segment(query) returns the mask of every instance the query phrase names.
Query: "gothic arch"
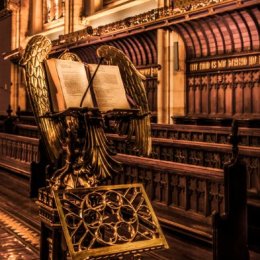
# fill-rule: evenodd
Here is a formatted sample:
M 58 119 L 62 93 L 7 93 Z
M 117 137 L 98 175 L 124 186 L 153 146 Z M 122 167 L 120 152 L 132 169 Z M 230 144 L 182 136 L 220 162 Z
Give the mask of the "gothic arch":
M 248 51 L 254 51 L 259 50 L 260 18 L 260 12 L 259 7 L 253 7 L 251 8 L 238 10 L 226 13 L 222 15 L 215 15 L 208 17 L 188 21 L 170 26 L 170 29 L 179 33 L 182 37 L 186 46 L 187 58 L 188 60 L 198 58 L 202 58 L 217 55 L 222 55 Z

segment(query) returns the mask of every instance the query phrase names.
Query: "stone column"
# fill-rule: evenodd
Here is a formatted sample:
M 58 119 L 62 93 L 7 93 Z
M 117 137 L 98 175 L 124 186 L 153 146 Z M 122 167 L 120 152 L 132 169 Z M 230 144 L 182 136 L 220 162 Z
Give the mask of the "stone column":
M 33 0 L 31 3 L 31 24 L 30 22 L 31 28 L 31 35 L 36 34 L 42 32 L 43 26 L 43 1 L 41 0 Z
M 169 123 L 168 113 L 169 105 L 169 67 L 170 61 L 169 63 L 170 58 L 169 47 L 169 37 L 170 35 L 168 30 L 159 29 L 157 35 L 158 60 L 158 64 L 161 65 L 161 69 L 158 72 L 158 78 L 157 99 L 157 105 L 158 109 L 157 113 L 158 123 Z
M 185 48 L 183 41 L 179 35 L 176 32 L 172 31 L 171 34 L 170 48 L 172 53 L 171 56 L 171 68 L 170 75 L 171 73 L 170 100 L 170 116 L 181 116 L 185 114 L 186 94 L 186 77 Z M 175 57 L 176 54 L 179 57 Z
M 168 30 L 164 30 L 160 29 L 157 36 L 158 46 L 158 62 L 161 66 L 161 70 L 158 71 L 158 82 L 157 103 L 158 109 L 157 113 L 158 117 L 158 123 L 170 124 L 172 121 L 171 117 L 177 115 L 184 115 L 185 109 L 185 51 L 183 42 L 179 35 L 174 32 Z M 176 45 L 178 45 L 178 51 L 175 51 Z M 178 54 L 178 57 L 173 56 Z M 178 43 L 174 46 L 174 43 Z M 179 65 L 176 67 L 174 66 Z
M 169 0 L 158 0 L 158 7 L 160 7 L 169 6 L 171 1 Z
M 35 0 L 30 2 L 25 0 L 20 2 L 16 0 L 12 0 L 8 2 L 8 9 L 12 11 L 10 29 L 11 27 L 11 33 L 10 38 L 11 42 L 10 46 L 10 50 L 14 50 L 20 47 L 24 47 L 27 42 L 27 34 L 29 33 L 34 34 L 42 31 L 43 16 L 42 18 L 42 0 Z M 14 112 L 17 110 L 18 106 L 20 106 L 22 110 L 26 108 L 26 96 L 24 86 L 22 82 L 21 72 L 21 68 L 16 64 L 10 63 L 9 78 L 10 82 L 7 86 L 9 94 L 9 102 Z M 28 22 L 29 16 L 31 21 L 29 26 Z M 10 93 L 9 90 L 9 85 L 10 87 Z
M 20 36 L 21 16 L 20 9 L 21 7 L 18 1 L 9 1 L 8 4 L 8 9 L 12 11 L 11 22 L 11 50 L 14 50 L 20 47 Z M 18 72 L 19 69 L 17 65 L 16 65 L 12 63 L 10 65 L 10 102 L 9 102 L 13 111 L 16 111 L 18 104 L 19 87 Z
M 70 14 L 71 4 L 71 0 L 65 0 L 65 6 L 64 21 L 64 34 L 69 34 L 67 33 L 71 32 L 71 24 L 70 26 L 71 21 Z
M 1 99 L 0 106 L 0 114 L 2 115 L 6 115 L 6 110 L 9 104 L 11 104 L 10 101 L 11 81 L 10 77 L 11 71 L 11 65 L 10 61 L 7 61 L 0 57 L 0 95 Z M 6 16 L 1 16 L 0 27 L 0 53 L 2 53 L 10 51 L 11 44 L 12 30 L 11 32 L 12 24 L 12 16 L 8 14 L 4 15 Z
M 82 29 L 83 27 L 81 24 L 81 16 L 84 11 L 84 4 L 82 0 L 66 0 L 65 3 L 65 17 L 64 26 L 65 34 L 69 33 Z
M 103 7 L 103 0 L 87 0 L 89 1 L 85 1 L 86 5 L 86 9 L 85 7 L 86 12 L 85 15 L 89 16 L 102 9 Z

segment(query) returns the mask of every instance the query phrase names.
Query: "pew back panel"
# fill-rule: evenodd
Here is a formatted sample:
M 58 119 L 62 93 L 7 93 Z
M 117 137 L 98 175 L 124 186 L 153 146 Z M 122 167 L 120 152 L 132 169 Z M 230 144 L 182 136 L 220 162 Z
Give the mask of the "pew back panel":
M 31 162 L 39 163 L 39 139 L 13 135 L 4 133 L 0 133 L 0 166 L 15 172 L 29 177 L 31 173 Z
M 229 258 L 236 259 L 248 259 L 244 256 L 248 256 L 247 241 L 246 198 L 246 176 L 245 165 L 240 162 L 225 164 L 224 170 L 206 167 L 169 162 L 123 154 L 118 154 L 114 157 L 123 164 L 123 173 L 113 178 L 112 183 L 117 184 L 142 182 L 157 214 L 163 226 L 182 233 L 214 244 L 214 260 L 227 259 L 226 256 L 240 256 L 240 258 Z
M 175 124 L 171 125 L 167 124 L 152 124 L 152 136 L 158 138 L 168 138 L 178 140 L 184 140 L 205 142 L 216 143 L 222 143 L 226 144 L 229 143 L 228 138 L 232 127 L 222 126 L 211 126 L 189 125 L 181 125 Z M 240 137 L 240 145 L 249 146 L 253 146 L 260 147 L 260 128 L 252 128 L 240 127 L 238 133 Z
M 151 158 L 167 161 L 197 165 L 214 168 L 218 168 L 223 169 L 225 163 L 229 161 L 231 157 L 231 147 L 227 144 L 222 144 L 201 142 L 181 140 L 177 140 L 162 138 L 153 138 L 152 141 L 153 144 Z M 239 155 L 245 163 L 247 172 L 247 185 L 248 193 L 251 197 L 260 198 L 260 147 L 239 146 Z M 108 138 L 113 141 L 116 150 L 121 153 L 127 154 L 138 155 L 132 144 L 125 142 L 124 136 L 120 136 L 112 134 L 107 134 Z
M 224 185 L 223 170 L 163 161 L 153 159 L 121 154 L 117 154 L 114 158 L 123 164 L 123 173 L 114 177 L 112 181 L 113 184 L 132 183 L 143 183 L 143 184 L 160 220 L 167 226 L 174 229 L 179 229 L 188 231 L 193 236 L 208 241 L 212 240 L 211 229 L 211 213 L 216 212 L 224 213 Z

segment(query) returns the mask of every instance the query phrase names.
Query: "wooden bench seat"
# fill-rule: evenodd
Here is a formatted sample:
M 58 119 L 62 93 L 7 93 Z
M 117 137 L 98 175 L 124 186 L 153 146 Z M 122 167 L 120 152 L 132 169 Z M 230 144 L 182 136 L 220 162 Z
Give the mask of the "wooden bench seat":
M 178 140 L 184 140 L 205 142 L 216 143 L 222 143 L 227 144 L 229 135 L 232 127 L 222 126 L 208 126 L 176 124 L 152 124 L 152 136 L 158 138 L 168 138 Z M 254 128 L 240 127 L 238 133 L 240 137 L 240 144 L 246 146 L 260 146 L 260 128 Z
M 225 259 L 219 251 L 227 253 L 228 240 L 224 243 L 226 236 L 233 232 L 231 243 L 241 242 L 241 247 L 236 249 L 236 259 L 247 259 L 246 236 L 246 206 L 245 167 L 239 164 L 225 165 L 224 170 L 220 169 L 163 161 L 154 159 L 122 154 L 118 154 L 114 157 L 123 164 L 123 173 L 116 176 L 112 179 L 112 184 L 133 183 L 143 183 L 149 198 L 158 217 L 162 225 L 166 228 L 213 244 L 214 248 L 214 259 Z
M 189 164 L 215 168 L 223 168 L 225 162 L 229 161 L 231 157 L 231 146 L 227 144 L 212 143 L 180 140 L 176 140 L 168 138 L 152 138 L 152 143 L 153 147 L 152 151 L 151 158 L 162 160 Z M 247 184 L 248 194 L 252 197 L 260 198 L 260 147 L 239 146 L 239 155 L 241 156 L 247 167 Z M 107 137 L 113 141 L 116 151 L 120 153 L 136 155 L 139 153 L 133 149 L 133 145 L 126 142 L 124 136 L 121 136 L 113 134 L 108 134 Z
M 0 165 L 5 168 L 24 175 L 29 177 L 31 173 L 31 163 L 34 162 L 36 163 L 39 162 L 39 139 L 21 136 L 18 136 L 4 133 L 0 133 Z
M 39 181 L 42 181 L 42 178 L 45 171 L 45 167 L 41 158 L 39 146 L 40 146 L 40 142 L 38 138 L 34 138 L 3 133 L 0 133 L 0 167 L 15 173 L 21 175 L 29 180 L 28 192 L 31 197 L 37 195 L 37 190 L 39 186 L 37 185 Z
M 221 143 L 228 144 L 228 138 L 232 127 L 226 126 L 214 126 L 196 125 L 174 124 L 159 124 L 153 123 L 151 131 L 153 137 L 158 138 L 168 138 L 178 140 L 184 140 L 205 142 L 216 143 Z M 38 133 L 32 133 L 33 131 L 38 132 L 35 122 L 34 116 L 23 115 L 19 117 L 18 121 L 14 122 L 16 131 L 17 134 L 22 135 L 34 137 L 38 136 Z M 240 145 L 247 146 L 253 146 L 260 147 L 260 128 L 239 127 Z M 4 117 L 0 121 L 0 127 L 4 122 Z M 28 130 L 26 133 L 26 128 Z
M 22 123 L 16 123 L 14 130 L 15 134 L 19 135 L 24 136 L 35 138 L 39 138 L 39 134 L 38 127 L 35 125 L 26 124 Z
M 114 177 L 113 184 L 132 183 L 143 183 L 147 193 L 159 218 L 165 225 L 172 229 L 178 229 L 182 232 L 192 232 L 188 234 L 210 242 L 212 238 L 212 229 L 211 231 L 212 221 L 211 216 L 214 211 L 224 213 L 224 179 L 223 170 L 172 162 L 161 161 L 154 159 L 118 154 L 114 157 L 123 164 L 123 174 Z
M 124 169 L 122 174 L 115 176 L 113 182 L 114 184 L 139 182 L 143 184 L 158 216 L 163 226 L 175 231 L 201 239 L 210 243 L 217 243 L 218 238 L 215 238 L 218 228 L 213 220 L 216 213 L 221 215 L 224 214 L 226 209 L 225 196 L 226 191 L 225 170 L 221 169 L 186 164 L 136 156 L 124 154 L 119 154 L 114 157 L 122 163 Z M 40 179 L 45 169 L 44 165 L 40 163 L 39 144 L 39 139 L 0 133 L 1 151 L 0 165 L 21 174 L 21 168 L 25 175 L 30 177 L 30 187 L 38 189 L 37 180 Z M 235 183 L 234 178 L 229 181 Z

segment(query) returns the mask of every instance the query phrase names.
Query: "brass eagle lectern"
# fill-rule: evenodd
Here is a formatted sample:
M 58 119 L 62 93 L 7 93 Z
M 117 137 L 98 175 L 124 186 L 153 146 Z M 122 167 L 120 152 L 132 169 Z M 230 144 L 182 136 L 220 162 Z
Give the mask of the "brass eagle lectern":
M 108 185 L 100 186 L 115 174 L 120 174 L 121 166 L 113 157 L 114 152 L 104 132 L 104 121 L 113 119 L 113 126 L 121 133 L 127 134 L 129 140 L 133 135 L 140 154 L 148 155 L 151 151 L 150 118 L 146 94 L 143 83 L 144 77 L 136 69 L 130 60 L 119 50 L 111 46 L 104 45 L 98 48 L 97 55 L 105 64 L 118 66 L 120 71 L 127 99 L 130 105 L 129 109 L 114 109 L 102 114 L 98 107 L 84 107 L 80 104 L 76 107 L 70 107 L 54 113 L 50 96 L 50 82 L 47 75 L 45 62 L 51 50 L 51 41 L 44 36 L 36 35 L 29 41 L 20 63 L 24 68 L 27 85 L 27 91 L 40 133 L 51 162 L 56 165 L 51 174 L 48 187 L 40 189 L 38 201 L 42 226 L 41 243 L 41 259 L 47 259 L 51 253 L 53 259 L 66 259 L 67 255 L 75 259 L 96 259 L 124 257 L 158 248 L 167 248 L 168 246 L 142 184 Z M 60 55 L 59 59 L 82 62 L 77 55 L 70 52 L 66 52 Z M 99 66 L 89 80 L 89 84 L 85 89 L 93 88 L 92 81 Z

